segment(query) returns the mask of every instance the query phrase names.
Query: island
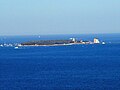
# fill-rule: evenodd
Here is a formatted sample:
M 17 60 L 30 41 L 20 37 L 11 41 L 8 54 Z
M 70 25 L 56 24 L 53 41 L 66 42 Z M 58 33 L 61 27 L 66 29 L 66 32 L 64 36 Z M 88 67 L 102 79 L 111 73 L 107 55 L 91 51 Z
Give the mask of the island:
M 90 41 L 76 40 L 75 38 L 71 38 L 68 40 L 42 40 L 34 41 L 30 41 L 22 43 L 21 42 L 21 46 L 53 46 L 64 45 L 68 45 L 81 44 L 98 44 L 101 42 L 96 38 L 95 37 L 93 41 L 94 42 Z

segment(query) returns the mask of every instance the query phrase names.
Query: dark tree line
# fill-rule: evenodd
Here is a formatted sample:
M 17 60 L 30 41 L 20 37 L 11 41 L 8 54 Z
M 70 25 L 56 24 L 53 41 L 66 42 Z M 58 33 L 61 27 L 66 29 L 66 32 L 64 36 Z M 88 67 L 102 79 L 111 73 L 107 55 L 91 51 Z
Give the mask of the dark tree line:
M 42 40 L 38 41 L 31 41 L 22 43 L 22 45 L 49 45 L 60 44 L 64 44 L 75 43 L 73 41 L 69 40 Z

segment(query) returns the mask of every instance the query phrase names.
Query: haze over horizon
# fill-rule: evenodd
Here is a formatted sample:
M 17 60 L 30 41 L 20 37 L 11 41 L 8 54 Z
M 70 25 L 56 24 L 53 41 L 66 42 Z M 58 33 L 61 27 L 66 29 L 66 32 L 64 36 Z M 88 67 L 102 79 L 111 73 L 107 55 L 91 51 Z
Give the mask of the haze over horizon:
M 118 0 L 70 0 L 0 0 L 0 35 L 41 35 L 46 34 L 44 35 L 51 34 L 78 34 L 105 33 L 120 33 L 120 1 Z

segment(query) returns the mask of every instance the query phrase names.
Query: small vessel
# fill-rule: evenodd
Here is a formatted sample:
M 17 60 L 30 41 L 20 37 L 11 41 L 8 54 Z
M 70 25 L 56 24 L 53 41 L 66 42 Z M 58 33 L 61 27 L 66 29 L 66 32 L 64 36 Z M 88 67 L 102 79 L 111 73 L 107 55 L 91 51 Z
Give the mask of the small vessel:
M 3 47 L 2 43 L 0 46 Z
M 18 49 L 20 47 L 15 46 L 17 47 L 14 47 L 14 49 Z
M 105 44 L 105 42 L 102 42 L 102 44 Z
M 20 47 L 23 45 L 19 44 L 17 45 Z

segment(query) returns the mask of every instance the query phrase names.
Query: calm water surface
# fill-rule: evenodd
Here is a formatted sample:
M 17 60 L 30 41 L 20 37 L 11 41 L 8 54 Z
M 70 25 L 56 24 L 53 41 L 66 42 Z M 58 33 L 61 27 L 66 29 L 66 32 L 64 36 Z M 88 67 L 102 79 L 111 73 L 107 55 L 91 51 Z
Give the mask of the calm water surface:
M 42 47 L 21 47 L 18 49 L 14 49 L 14 47 L 0 47 L 0 90 L 120 90 L 120 50 L 119 35 L 104 35 L 102 36 L 100 35 L 103 41 L 105 39 L 102 37 L 105 37 L 106 42 L 111 42 L 104 45 L 83 45 L 61 46 L 56 46 L 48 47 L 50 46 Z M 20 42 L 24 41 L 23 36 L 21 39 L 19 35 L 19 38 L 13 37 L 5 38 L 4 36 L 5 41 L 10 43 L 10 40 L 15 43 L 17 40 Z M 34 37 L 27 37 L 28 39 L 26 40 L 37 39 Z M 1 43 L 3 43 L 3 37 L 1 37 Z M 72 36 L 65 36 L 66 39 Z M 54 39 L 55 36 L 49 36 Z M 87 36 L 88 39 L 91 39 L 90 36 Z M 44 37 L 44 39 L 49 39 L 46 37 Z M 64 37 L 60 37 L 58 38 L 62 38 Z

